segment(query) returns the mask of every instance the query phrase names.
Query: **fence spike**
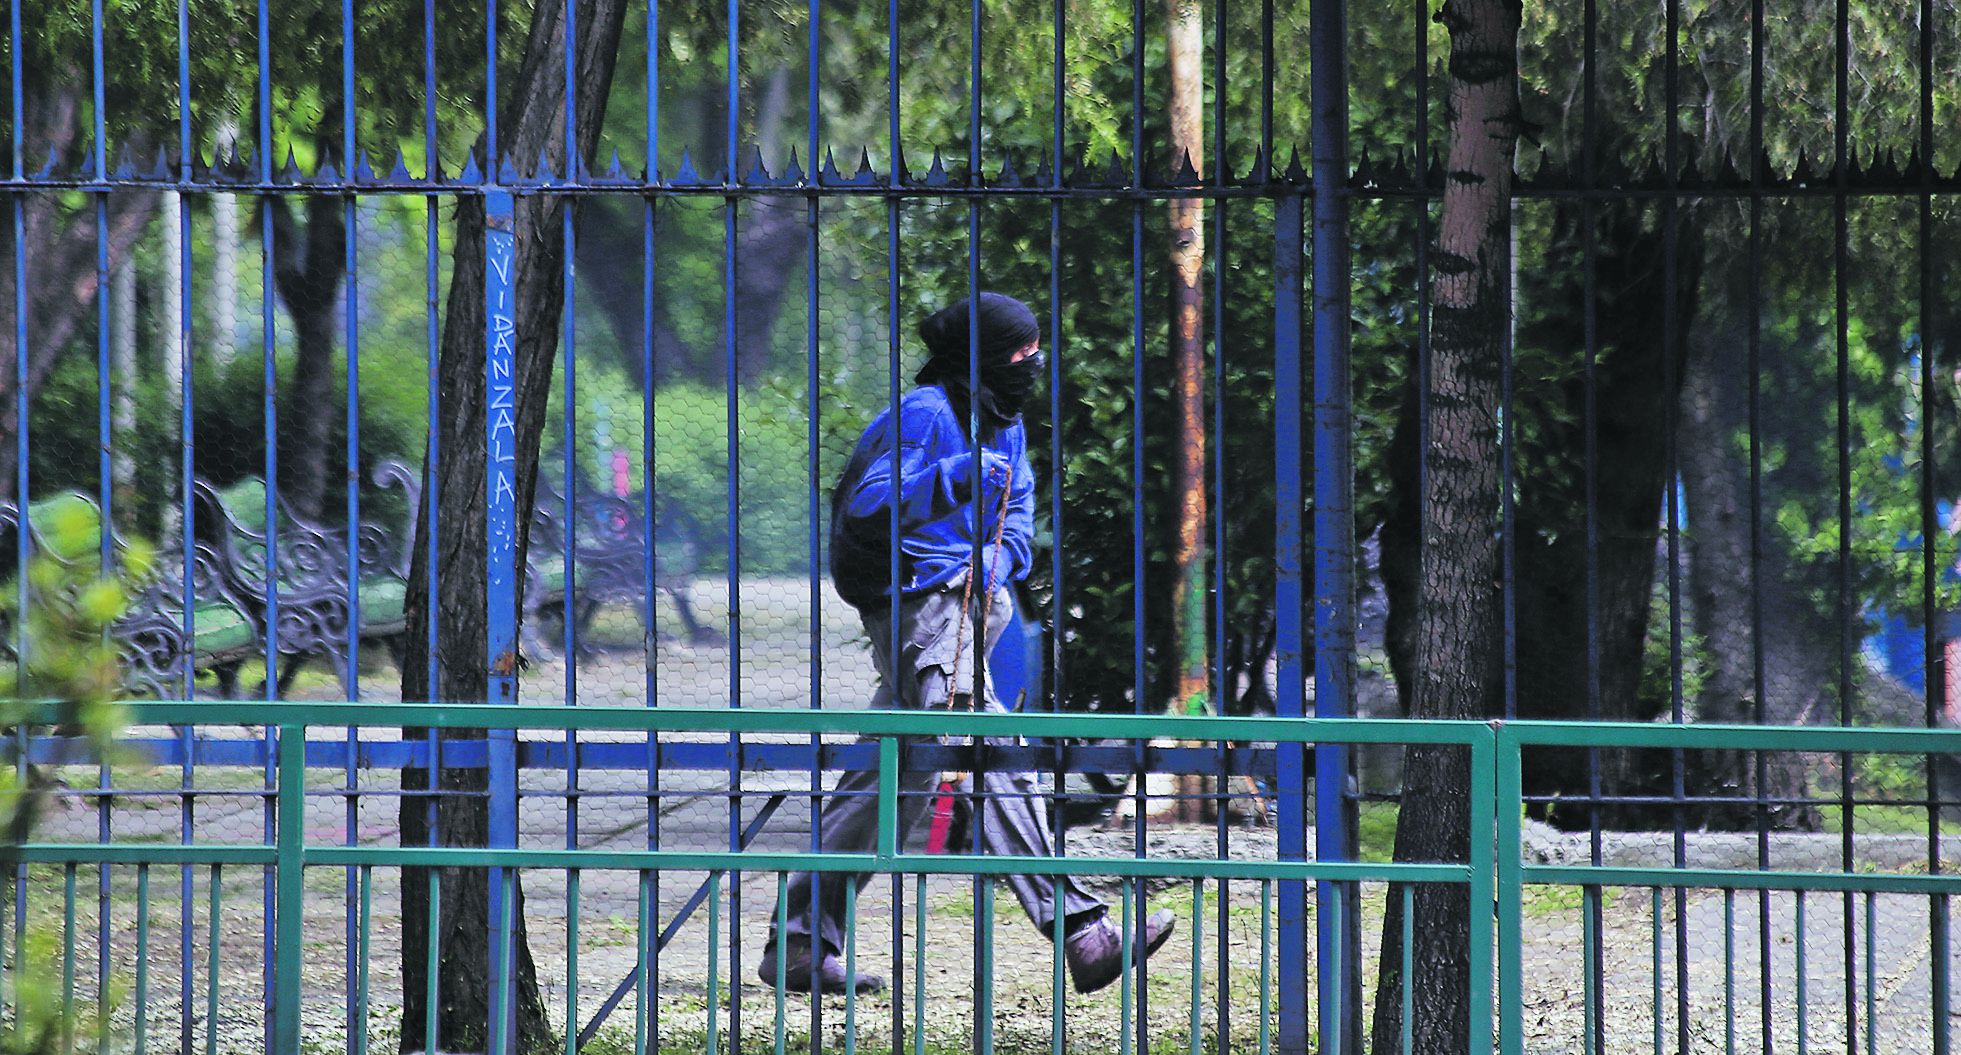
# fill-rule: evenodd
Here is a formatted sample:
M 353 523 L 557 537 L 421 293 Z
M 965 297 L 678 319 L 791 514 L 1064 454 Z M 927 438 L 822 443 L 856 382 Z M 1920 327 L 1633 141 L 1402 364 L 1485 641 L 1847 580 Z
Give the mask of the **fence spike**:
M 78 171 L 79 178 L 86 180 L 94 180 L 100 177 L 96 171 L 94 160 L 94 144 L 92 139 L 82 143 L 81 159 Z
M 1200 183 L 1200 178 L 1188 147 L 1180 150 L 1179 163 L 1170 177 L 1174 186 L 1191 186 Z
M 484 182 L 476 150 L 472 149 L 466 153 L 466 162 L 458 177 L 458 182 L 465 185 L 478 185 Z
M 857 171 L 852 178 L 853 183 L 869 186 L 878 184 L 878 177 L 870 162 L 868 148 L 861 147 L 861 157 Z M 903 154 L 900 154 L 900 168 L 901 178 L 909 180 L 910 176 L 905 172 Z
M 312 182 L 325 185 L 335 184 L 340 181 L 339 173 L 332 161 L 328 160 L 323 162 L 314 175 Z
M 824 159 L 820 167 L 817 177 L 819 184 L 835 184 L 841 181 L 841 175 L 835 163 L 834 151 L 827 146 Z
M 510 155 L 506 152 L 501 161 L 498 171 L 498 182 L 508 184 L 519 184 L 525 181 L 516 168 Z
M 1011 187 L 1019 187 L 1023 185 L 1023 180 L 1016 168 L 1013 150 L 1004 150 L 1003 155 L 1002 166 L 995 182 L 996 186 Z
M 159 145 L 154 165 L 146 178 L 154 180 L 167 181 L 172 178 L 172 167 L 166 148 Z
M 1388 184 L 1400 187 L 1407 187 L 1413 182 L 1408 151 L 1403 147 L 1399 146 L 1396 151 L 1393 162 L 1380 178 Z
M 360 152 L 353 176 L 354 181 L 359 184 L 371 184 L 376 182 L 376 175 L 373 169 L 369 152 L 364 148 Z
M 782 177 L 782 183 L 787 186 L 795 186 L 802 185 L 805 181 L 805 174 L 800 165 L 797 149 L 793 144 L 787 166 Z
M 677 185 L 695 185 L 700 183 L 700 178 L 693 164 L 690 152 L 684 148 L 678 171 L 674 178 L 673 183 Z
M 1909 157 L 1901 173 L 1902 182 L 1913 184 L 1917 184 L 1923 181 L 1925 174 L 1924 163 L 1916 143 L 1910 150 Z
M 612 149 L 605 179 L 611 182 L 625 182 L 626 178 L 623 169 L 622 162 L 617 147 Z
M 1720 168 L 1717 177 L 1717 184 L 1724 186 L 1737 187 L 1747 183 L 1735 164 L 1733 153 L 1726 149 L 1722 155 Z
M 949 182 L 940 151 L 937 147 L 934 152 L 933 159 L 925 178 L 925 185 L 929 187 L 944 187 Z
M 1290 149 L 1290 157 L 1288 166 L 1285 173 L 1285 179 L 1292 183 L 1307 183 L 1308 176 L 1301 161 L 1297 144 Z
M 768 186 L 772 184 L 773 180 L 767 169 L 765 160 L 759 143 L 750 147 L 752 162 L 749 172 L 742 177 L 741 182 L 745 184 Z
M 295 183 L 304 182 L 304 176 L 298 164 L 292 147 L 289 145 L 288 155 L 282 168 L 276 178 L 277 182 Z
M 136 170 L 129 144 L 125 142 L 120 148 L 114 171 L 114 178 L 118 180 L 129 180 L 135 177 Z
M 1043 150 L 1038 159 L 1038 165 L 1033 177 L 1035 184 L 1042 186 L 1050 185 L 1056 176 L 1052 156 L 1049 151 Z

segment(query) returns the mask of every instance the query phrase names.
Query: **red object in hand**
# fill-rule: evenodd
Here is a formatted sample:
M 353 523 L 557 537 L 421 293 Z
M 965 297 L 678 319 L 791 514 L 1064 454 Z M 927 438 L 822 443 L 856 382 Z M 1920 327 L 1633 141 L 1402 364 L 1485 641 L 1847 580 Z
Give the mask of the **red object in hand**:
M 946 852 L 952 821 L 956 786 L 952 781 L 941 782 L 935 802 L 933 814 L 928 836 L 927 851 L 936 854 Z

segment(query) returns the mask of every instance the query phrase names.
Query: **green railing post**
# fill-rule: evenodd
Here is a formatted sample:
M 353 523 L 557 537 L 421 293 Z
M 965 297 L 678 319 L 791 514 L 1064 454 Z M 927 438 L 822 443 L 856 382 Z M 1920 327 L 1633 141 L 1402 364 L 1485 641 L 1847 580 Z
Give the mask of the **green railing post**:
M 1484 726 L 1471 740 L 1471 801 L 1470 866 L 1468 872 L 1468 893 L 1470 904 L 1470 1052 L 1491 1052 L 1493 1032 L 1493 864 L 1494 856 L 1495 736 L 1490 726 Z
M 1503 722 L 1494 722 L 1497 772 L 1493 803 L 1496 814 L 1499 1021 L 1500 1055 L 1522 1055 L 1522 822 L 1522 768 L 1521 747 L 1515 734 Z
M 877 855 L 887 859 L 898 856 L 897 819 L 897 788 L 899 764 L 897 739 L 891 735 L 879 739 L 878 793 L 877 824 L 878 830 Z
M 276 895 L 273 1033 L 275 1055 L 298 1055 L 300 1044 L 301 959 L 303 946 L 305 725 L 278 726 L 277 772 Z

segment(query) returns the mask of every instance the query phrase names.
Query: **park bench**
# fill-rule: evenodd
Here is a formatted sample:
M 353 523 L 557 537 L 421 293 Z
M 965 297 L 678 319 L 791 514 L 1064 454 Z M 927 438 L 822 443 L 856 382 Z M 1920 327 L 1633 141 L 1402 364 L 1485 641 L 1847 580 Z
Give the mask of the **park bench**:
M 576 569 L 570 616 L 583 653 L 595 650 L 587 631 L 595 614 L 604 604 L 633 604 L 644 624 L 647 618 L 647 530 L 644 496 L 621 497 L 595 489 L 583 478 L 575 478 L 571 511 L 576 525 L 571 551 Z M 527 563 L 526 626 L 534 648 L 543 649 L 543 629 L 554 623 L 563 628 L 566 613 L 566 503 L 564 491 L 555 482 L 540 477 L 533 513 Z M 726 637 L 700 621 L 694 611 L 690 590 L 701 560 L 701 525 L 686 511 L 656 496 L 653 589 L 667 594 L 675 605 L 690 644 L 721 644 Z
M 311 522 L 277 500 L 278 526 L 269 543 L 265 527 L 266 493 L 263 478 L 247 477 L 221 487 L 200 479 L 193 482 L 195 539 L 191 549 L 193 616 L 187 629 L 183 611 L 184 555 L 181 541 L 162 546 L 150 574 L 133 584 L 127 611 L 112 629 L 125 659 L 126 689 L 134 696 L 179 696 L 185 669 L 214 678 L 219 696 L 237 695 L 239 668 L 261 656 L 274 619 L 280 670 L 271 692 L 282 697 L 311 660 L 328 658 L 347 693 L 351 613 L 347 533 Z M 639 501 L 603 494 L 581 483 L 575 492 L 572 617 L 582 639 L 602 605 L 631 602 L 644 618 L 645 518 Z M 356 530 L 360 642 L 383 644 L 399 665 L 405 643 L 407 586 L 421 489 L 419 473 L 392 459 L 378 465 L 372 477 L 377 487 L 401 489 L 407 501 L 406 524 L 395 527 L 363 520 Z M 542 628 L 565 620 L 567 568 L 563 491 L 541 480 L 526 568 L 525 629 L 532 652 L 550 652 Z M 29 504 L 28 547 L 91 571 L 100 564 L 102 520 L 98 504 L 80 492 L 66 492 Z M 700 553 L 698 525 L 682 511 L 657 510 L 655 587 L 673 597 L 691 642 L 720 641 L 722 635 L 698 622 L 688 592 Z M 66 543 L 73 552 L 58 552 L 48 527 L 60 516 L 83 518 L 85 544 Z M 12 605 L 17 594 L 9 581 L 0 602 L 0 657 L 12 658 Z M 0 504 L 0 530 L 10 559 L 19 511 Z M 127 552 L 128 542 L 111 530 L 112 549 Z
M 574 492 L 571 561 L 575 572 L 570 616 L 582 654 L 596 652 L 589 631 L 593 617 L 604 605 L 630 603 L 645 617 L 645 505 L 640 497 L 623 498 L 601 492 L 580 479 Z M 525 558 L 522 632 L 527 653 L 550 655 L 561 642 L 566 617 L 567 545 L 565 494 L 557 482 L 539 477 Z M 700 622 L 693 609 L 689 590 L 700 560 L 700 524 L 683 510 L 656 499 L 655 588 L 668 594 L 675 604 L 691 643 L 710 644 L 724 640 L 721 634 Z M 400 462 L 388 461 L 376 468 L 376 483 L 403 489 L 410 512 L 405 538 L 413 540 L 420 503 L 421 477 Z M 409 543 L 399 548 L 405 562 Z
M 275 689 L 281 697 L 311 659 L 330 658 L 344 693 L 352 693 L 347 652 L 354 609 L 350 598 L 347 538 L 345 532 L 314 523 L 294 513 L 281 498 L 277 499 L 278 525 L 270 543 L 278 551 L 275 574 L 268 574 L 265 482 L 254 475 L 220 488 L 200 480 L 196 482 L 200 532 L 223 557 L 219 565 L 233 594 L 244 599 L 263 633 L 276 601 L 278 650 L 285 659 Z M 414 536 L 412 514 L 406 531 L 364 521 L 357 526 L 358 586 L 358 640 L 384 644 L 399 664 L 406 628 L 408 559 Z M 414 502 L 415 474 L 401 463 L 389 461 L 378 467 L 373 478 L 379 486 L 401 486 Z
M 124 691 L 135 697 L 170 698 L 182 694 L 184 672 L 213 675 L 225 696 L 234 694 L 239 666 L 260 652 L 260 633 L 244 602 L 232 592 L 217 553 L 201 542 L 191 547 L 189 583 L 191 618 L 185 620 L 185 552 L 180 544 L 157 550 L 148 573 L 128 582 L 129 593 L 125 612 L 110 629 L 122 660 Z M 99 505 L 89 496 L 71 490 L 30 503 L 24 526 L 29 556 L 48 556 L 92 579 L 101 566 L 104 524 Z M 0 600 L 0 656 L 13 661 L 15 607 L 18 597 L 14 569 L 5 582 Z M 0 504 L 0 532 L 9 560 L 17 553 L 15 533 L 24 528 L 18 508 L 12 504 Z M 128 554 L 131 543 L 111 527 L 109 535 L 111 554 Z

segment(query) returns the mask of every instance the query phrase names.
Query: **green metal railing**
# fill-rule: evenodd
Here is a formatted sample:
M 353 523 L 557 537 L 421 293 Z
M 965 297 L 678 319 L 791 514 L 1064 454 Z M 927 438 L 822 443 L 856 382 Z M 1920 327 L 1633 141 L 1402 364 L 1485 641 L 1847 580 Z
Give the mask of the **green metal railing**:
M 308 992 L 305 871 L 339 867 L 358 877 L 358 907 L 349 938 L 363 950 L 361 977 L 349 980 L 351 1002 L 368 1009 L 375 868 L 488 869 L 494 882 L 513 883 L 518 872 L 566 873 L 565 1047 L 580 1049 L 580 874 L 603 869 L 639 873 L 635 1051 L 655 1050 L 659 978 L 648 981 L 657 908 L 646 878 L 664 873 L 706 872 L 709 942 L 706 978 L 708 1051 L 722 1042 L 724 978 L 720 961 L 724 874 L 807 871 L 913 877 L 912 1052 L 929 1051 L 925 936 L 928 875 L 976 877 L 981 933 L 992 935 L 993 880 L 1014 873 L 1116 877 L 1122 881 L 1124 939 L 1129 944 L 1132 901 L 1146 879 L 1192 882 L 1194 930 L 1204 926 L 1205 886 L 1245 880 L 1260 884 L 1258 1048 L 1269 1051 L 1274 885 L 1287 881 L 1332 883 L 1345 899 L 1382 883 L 1403 908 L 1402 977 L 1413 978 L 1411 892 L 1419 884 L 1463 885 L 1472 905 L 1494 905 L 1495 912 L 1472 912 L 1466 960 L 1470 987 L 1469 1051 L 1527 1052 L 1525 899 L 1529 888 L 1582 888 L 1588 912 L 1598 912 L 1602 888 L 1644 888 L 1653 892 L 1655 1052 L 1671 1049 L 1663 1043 L 1662 890 L 1694 890 L 1735 891 L 1839 892 L 1866 896 L 1868 964 L 1871 960 L 1873 895 L 1925 896 L 1930 910 L 1930 1034 L 1946 1040 L 1947 900 L 1961 893 L 1961 876 L 1944 870 L 1937 833 L 1921 874 L 1525 863 L 1523 755 L 1545 749 L 1961 754 L 1961 731 L 1496 722 L 912 713 L 891 711 L 796 711 L 525 707 L 433 704 L 145 702 L 130 707 L 136 725 L 248 725 L 273 731 L 269 797 L 278 823 L 271 843 L 44 842 L 20 848 L 25 862 L 61 868 L 65 888 L 65 991 L 75 992 L 76 874 L 83 867 L 137 869 L 134 1042 L 143 1051 L 150 975 L 150 870 L 210 868 L 208 1019 L 217 1020 L 222 876 L 224 869 L 269 869 L 274 897 L 268 1010 L 274 1051 L 298 1053 Z M 896 833 L 902 740 L 934 736 L 1168 740 L 1242 744 L 1450 745 L 1470 752 L 1470 824 L 1467 863 L 1088 856 L 1007 858 L 906 852 Z M 877 740 L 880 840 L 869 855 L 708 849 L 571 849 L 336 844 L 308 837 L 307 796 L 345 796 L 350 790 L 308 780 L 308 732 L 407 728 L 726 736 L 844 733 Z M 1204 934 L 1192 934 L 1190 1052 L 1201 1052 Z M 977 986 L 975 1050 L 996 1050 L 991 983 Z M 1062 957 L 1052 956 L 1050 1050 L 1064 1050 Z M 858 966 L 856 890 L 847 883 L 847 964 Z M 1128 1051 L 1133 990 L 1143 984 L 1125 970 L 1120 1038 Z M 785 1002 L 780 985 L 774 997 L 774 1051 L 786 1050 Z M 856 1053 L 857 1001 L 846 1000 L 844 1051 Z M 511 961 L 503 957 L 493 1005 L 508 1008 Z M 1411 1051 L 1411 989 L 1403 985 L 1402 1048 Z M 512 898 L 504 897 L 495 940 L 509 947 Z M 1344 972 L 1322 963 L 1315 985 L 1338 985 Z M 981 940 L 979 972 L 995 977 L 989 942 Z M 1866 1030 L 1873 1035 L 1872 972 L 1866 972 Z M 1340 1036 L 1322 1035 L 1322 1051 L 1356 1050 Z M 1805 991 L 1802 959 L 1796 977 L 1802 1039 Z M 1590 1015 L 1602 980 L 1587 971 Z M 17 934 L 9 976 L 24 966 Z M 1595 1052 L 1596 1024 L 1589 1016 L 1587 1052 Z M 204 1051 L 216 1051 L 215 1029 L 208 1029 Z M 493 1025 L 492 1050 L 508 1043 Z M 349 1050 L 362 1050 L 366 1039 L 349 1037 Z M 788 912 L 779 889 L 775 916 Z

